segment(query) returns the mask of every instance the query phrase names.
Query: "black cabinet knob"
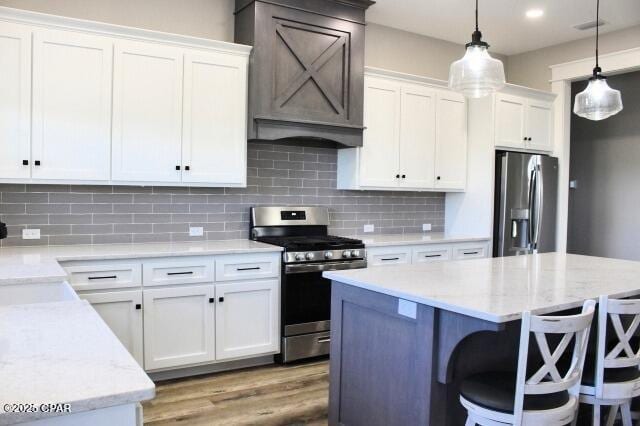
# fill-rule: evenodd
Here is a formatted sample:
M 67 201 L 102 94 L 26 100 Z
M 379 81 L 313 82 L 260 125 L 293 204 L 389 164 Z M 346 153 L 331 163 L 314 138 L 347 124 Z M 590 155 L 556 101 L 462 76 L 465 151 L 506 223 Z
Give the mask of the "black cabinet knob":
M 142 309 L 142 305 L 140 304 L 136 304 L 135 307 L 136 310 L 138 310 Z
M 531 141 L 533 139 L 530 137 L 528 137 L 528 141 Z
M 214 301 L 214 298 L 209 298 L 209 303 L 214 303 L 215 299 Z
M 439 176 L 438 175 L 436 179 L 438 180 L 441 180 L 441 177 Z
M 181 166 L 177 165 L 175 167 L 176 172 L 177 171 L 181 170 Z
M 400 178 L 400 175 L 398 174 L 397 173 L 396 178 Z
M 524 137 L 523 140 L 526 141 L 528 140 L 527 137 Z
M 190 170 L 190 166 L 185 166 L 185 170 L 188 171 Z
M 406 177 L 406 175 L 403 174 L 402 177 L 404 180 Z
M 30 163 L 29 162 L 28 160 L 22 160 L 22 165 L 26 166 Z
M 222 303 L 223 301 L 224 303 L 224 297 L 219 297 L 218 301 Z
M 35 166 L 40 166 L 41 164 L 40 160 L 37 160 L 34 162 Z

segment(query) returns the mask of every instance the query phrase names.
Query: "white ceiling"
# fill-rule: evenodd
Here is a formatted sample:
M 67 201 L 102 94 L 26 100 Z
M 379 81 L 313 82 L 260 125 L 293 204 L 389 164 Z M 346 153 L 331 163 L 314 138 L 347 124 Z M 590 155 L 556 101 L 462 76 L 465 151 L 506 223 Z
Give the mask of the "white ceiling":
M 595 28 L 581 32 L 571 27 L 575 25 L 595 20 L 596 0 L 480 0 L 479 9 L 479 25 L 483 35 L 483 39 L 491 45 L 491 50 L 502 54 L 511 55 L 561 43 L 588 37 L 595 34 Z M 367 10 L 367 21 L 462 44 L 469 42 L 474 28 L 474 0 L 376 0 L 377 2 Z M 640 0 L 601 0 L 600 18 L 608 23 L 600 28 L 601 34 L 640 24 Z M 525 12 L 533 7 L 544 10 L 544 15 L 536 19 L 526 18 Z

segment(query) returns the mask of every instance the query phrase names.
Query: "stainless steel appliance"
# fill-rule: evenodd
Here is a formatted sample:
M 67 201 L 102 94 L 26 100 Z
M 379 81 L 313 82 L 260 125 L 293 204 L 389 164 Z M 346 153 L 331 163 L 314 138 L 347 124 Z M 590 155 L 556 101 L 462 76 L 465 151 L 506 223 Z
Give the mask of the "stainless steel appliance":
M 7 232 L 7 227 L 5 223 L 0 222 L 0 239 L 1 239 L 7 238 L 8 230 Z
M 512 152 L 496 152 L 496 182 L 494 220 L 494 242 L 493 253 L 495 257 L 509 256 L 537 252 L 541 253 L 555 251 L 558 171 L 558 159 L 546 155 Z
M 323 271 L 362 268 L 366 267 L 366 254 L 363 242 L 359 240 L 328 235 L 328 209 L 320 207 L 253 207 L 251 211 L 251 239 L 283 247 L 281 282 L 281 354 L 276 358 L 280 362 L 285 363 L 301 359 L 329 354 L 330 330 L 331 282 L 321 276 Z

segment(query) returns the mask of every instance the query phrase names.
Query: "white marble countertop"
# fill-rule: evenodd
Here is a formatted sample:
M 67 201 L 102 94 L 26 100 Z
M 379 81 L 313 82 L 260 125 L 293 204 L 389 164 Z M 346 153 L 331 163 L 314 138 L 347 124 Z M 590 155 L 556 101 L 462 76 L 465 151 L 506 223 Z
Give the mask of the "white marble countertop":
M 330 279 L 362 288 L 493 322 L 504 322 L 519 319 L 523 311 L 530 311 L 535 314 L 543 314 L 581 306 L 585 299 L 594 299 L 604 294 L 615 297 L 625 297 L 640 294 L 640 262 L 555 253 L 495 258 L 389 266 L 364 269 L 324 272 L 324 276 Z
M 85 301 L 69 301 L 64 302 L 6 306 L 0 309 L 0 403 L 0 407 L 8 403 L 68 403 L 73 413 L 148 400 L 155 396 L 155 387 L 153 383 L 90 305 Z M 53 416 L 47 413 L 32 413 L 12 414 L 0 409 L 0 426 Z
M 231 240 L 175 243 L 154 243 L 56 246 L 40 247 L 10 247 L 0 248 L 0 285 L 9 284 L 59 282 L 64 280 L 68 276 L 58 262 L 63 261 L 70 261 L 137 258 L 168 257 L 202 255 L 212 255 L 283 251 L 280 247 L 254 241 L 248 240 Z
M 428 233 L 394 234 L 368 235 L 359 235 L 351 238 L 357 238 L 363 240 L 366 247 L 400 246 L 401 245 L 418 245 L 444 243 L 469 242 L 480 241 L 489 241 L 491 237 L 456 235 L 450 235 L 438 232 L 430 232 Z

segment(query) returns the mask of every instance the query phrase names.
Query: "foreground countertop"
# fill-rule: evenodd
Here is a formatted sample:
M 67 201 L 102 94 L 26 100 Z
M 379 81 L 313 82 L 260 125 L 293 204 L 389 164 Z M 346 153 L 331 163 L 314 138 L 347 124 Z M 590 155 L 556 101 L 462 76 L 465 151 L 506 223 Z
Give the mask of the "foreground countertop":
M 91 245 L 79 245 L 36 247 L 6 247 L 0 249 L 0 285 L 11 284 L 58 282 L 63 281 L 68 276 L 58 262 L 70 261 L 140 258 L 233 254 L 263 252 L 277 252 L 282 251 L 281 247 L 266 244 L 246 239 L 248 240 L 232 240 L 172 243 L 146 243 Z
M 490 240 L 490 237 L 457 235 L 453 235 L 437 232 L 430 232 L 428 233 L 394 234 L 368 235 L 360 235 L 352 238 L 358 238 L 364 241 L 366 247 L 380 247 L 389 246 L 438 244 L 463 242 L 486 241 Z
M 581 306 L 584 300 L 596 298 L 604 294 L 614 297 L 626 297 L 640 294 L 640 262 L 556 253 L 548 253 L 523 256 L 389 266 L 352 270 L 324 272 L 325 277 L 343 283 L 446 310 L 498 323 L 519 319 L 523 311 L 530 311 L 535 314 L 543 314 Z
M 79 412 L 153 399 L 155 392 L 155 386 L 145 373 L 94 310 L 86 301 L 67 301 L 63 302 L 7 306 L 0 309 L 0 405 L 18 403 L 34 404 L 49 403 L 70 403 L 71 413 Z M 18 423 L 53 415 L 39 412 L 13 414 L 0 409 L 0 425 Z

